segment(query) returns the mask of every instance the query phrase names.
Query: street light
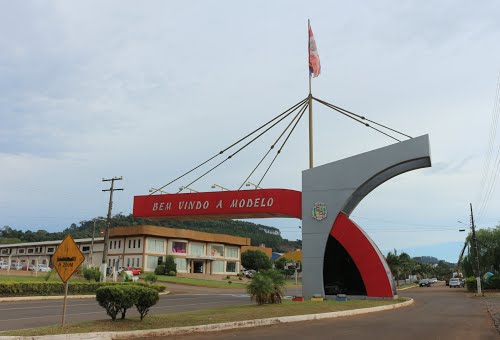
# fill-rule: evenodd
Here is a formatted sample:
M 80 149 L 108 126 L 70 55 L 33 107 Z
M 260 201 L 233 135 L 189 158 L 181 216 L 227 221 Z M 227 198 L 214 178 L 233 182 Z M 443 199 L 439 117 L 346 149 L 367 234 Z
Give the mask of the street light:
M 253 183 L 248 181 L 246 184 L 246 186 L 254 186 L 256 190 L 257 189 L 262 189 L 261 187 L 256 184 Z
M 217 184 L 213 184 L 211 187 L 212 189 L 219 188 L 223 191 L 230 191 L 230 190 L 224 187 Z
M 190 188 L 187 186 L 181 186 L 179 189 L 179 191 L 183 191 L 185 189 L 189 190 L 191 193 L 197 193 L 199 192 L 195 190 Z

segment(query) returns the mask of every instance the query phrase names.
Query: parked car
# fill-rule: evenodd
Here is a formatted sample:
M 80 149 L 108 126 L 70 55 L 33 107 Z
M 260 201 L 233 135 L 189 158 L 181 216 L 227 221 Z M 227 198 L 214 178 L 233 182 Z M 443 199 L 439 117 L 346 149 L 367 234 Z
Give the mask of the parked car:
M 423 279 L 419 281 L 419 286 L 422 287 L 430 287 L 431 285 L 430 280 L 428 279 Z
M 132 273 L 132 275 L 139 275 L 143 272 L 142 271 L 140 268 L 128 267 L 119 267 L 118 269 L 118 273 L 120 273 L 124 271 L 127 271 Z
M 17 270 L 21 270 L 22 269 L 22 265 L 15 262 L 11 263 L 11 269 Z
M 8 269 L 8 264 L 5 262 L 0 262 L 0 269 Z
M 449 281 L 449 287 L 451 288 L 455 288 L 455 287 L 459 288 L 462 287 L 462 284 L 460 279 L 458 278 L 451 278 Z
M 246 277 L 251 278 L 257 273 L 255 270 L 247 270 Z
M 27 271 L 30 270 L 28 271 L 33 271 L 34 269 L 34 265 L 25 265 L 23 266 L 22 266 L 21 270 Z
M 45 272 L 50 272 L 51 270 L 51 268 L 45 264 L 39 264 L 38 266 L 34 267 L 35 272 L 36 271 Z
M 436 283 L 438 282 L 437 278 L 433 278 L 429 279 L 429 280 L 431 284 Z

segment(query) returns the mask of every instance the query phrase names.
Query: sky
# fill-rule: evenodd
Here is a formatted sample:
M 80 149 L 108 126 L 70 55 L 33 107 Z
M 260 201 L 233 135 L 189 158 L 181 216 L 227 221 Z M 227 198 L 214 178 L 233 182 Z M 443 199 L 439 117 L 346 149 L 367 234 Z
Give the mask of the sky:
M 489 228 L 499 224 L 500 193 L 496 184 L 500 138 L 496 136 L 500 58 L 500 7 L 497 1 L 482 1 L 480 5 L 466 1 L 307 1 L 211 1 L 105 1 L 0 1 L 0 225 L 25 230 L 60 231 L 73 223 L 106 215 L 109 183 L 100 180 L 123 175 L 117 186 L 126 190 L 115 192 L 113 213 L 132 213 L 133 196 L 147 194 L 150 188 L 164 185 L 307 96 L 308 90 L 307 45 L 307 19 L 311 20 L 323 71 L 312 82 L 312 95 L 413 136 L 430 134 L 432 168 L 417 170 L 392 179 L 369 194 L 351 216 L 371 236 L 383 253 L 395 249 L 409 252 L 411 256 L 432 255 L 455 263 L 467 233 L 459 232 L 469 221 L 469 203 L 473 204 L 478 228 Z M 318 104 L 314 104 L 314 164 L 320 165 L 391 144 L 395 142 Z M 308 168 L 307 119 L 302 120 L 261 186 L 268 188 L 301 189 L 301 171 Z M 276 132 L 193 185 L 197 191 L 210 191 L 213 183 L 237 190 L 276 137 Z M 281 228 L 283 237 L 294 240 L 301 238 L 300 221 L 288 219 L 263 219 L 256 222 Z M 194 175 L 163 189 L 172 193 L 198 176 Z M 249 180 L 258 182 L 264 170 Z

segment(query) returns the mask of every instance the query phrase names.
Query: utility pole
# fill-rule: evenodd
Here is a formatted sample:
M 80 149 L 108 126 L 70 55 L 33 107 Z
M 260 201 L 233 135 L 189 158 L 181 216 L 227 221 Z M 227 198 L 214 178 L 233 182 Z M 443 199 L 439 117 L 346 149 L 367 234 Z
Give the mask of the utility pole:
M 479 254 L 478 250 L 477 241 L 475 230 L 474 218 L 473 215 L 472 205 L 470 202 L 471 220 L 472 236 L 473 246 L 475 249 L 476 258 L 477 270 L 476 278 L 477 286 L 477 293 L 480 297 L 482 294 L 481 285 L 481 281 L 480 277 L 481 275 L 479 261 Z
M 111 182 L 110 189 L 102 189 L 103 192 L 109 191 L 110 193 L 108 209 L 107 220 L 105 231 L 103 255 L 101 269 L 101 281 L 104 282 L 106 281 L 107 267 L 108 247 L 109 239 L 109 233 L 111 222 L 113 201 L 112 200 L 114 191 L 120 191 L 125 190 L 122 188 L 118 189 L 114 188 L 114 182 L 123 179 L 123 177 L 114 177 L 110 179 L 102 179 L 103 182 Z

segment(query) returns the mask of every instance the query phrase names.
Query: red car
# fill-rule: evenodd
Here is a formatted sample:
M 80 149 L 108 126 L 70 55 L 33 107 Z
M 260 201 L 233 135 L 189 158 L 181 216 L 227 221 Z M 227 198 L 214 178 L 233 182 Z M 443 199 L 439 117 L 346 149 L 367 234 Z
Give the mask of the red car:
M 143 271 L 139 268 L 129 267 L 121 267 L 118 272 L 127 271 L 131 271 L 134 276 L 136 275 L 140 275 L 142 272 Z

